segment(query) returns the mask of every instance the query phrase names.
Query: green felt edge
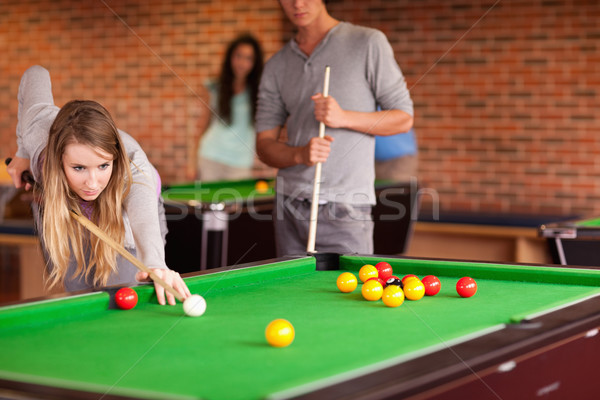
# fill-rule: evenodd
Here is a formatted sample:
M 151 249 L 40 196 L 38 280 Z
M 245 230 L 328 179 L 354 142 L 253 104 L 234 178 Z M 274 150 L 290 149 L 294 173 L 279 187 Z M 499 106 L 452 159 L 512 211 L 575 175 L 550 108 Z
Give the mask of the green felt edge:
M 28 326 L 32 327 L 36 325 L 44 324 L 50 320 L 61 319 L 75 319 L 81 315 L 104 311 L 108 308 L 110 299 L 108 293 L 102 292 L 93 292 L 87 294 L 71 296 L 62 298 L 51 299 L 33 303 L 17 304 L 0 308 L 0 326 L 3 330 L 20 326 Z
M 438 260 L 433 259 L 429 260 L 404 258 L 400 259 L 366 256 L 340 256 L 340 264 L 345 269 L 358 271 L 365 263 L 374 265 L 378 262 L 384 260 L 390 263 L 396 275 L 400 275 L 412 273 L 418 275 L 436 275 L 454 277 L 469 276 L 473 278 L 529 282 L 567 284 L 586 286 L 600 286 L 600 270 L 557 267 L 548 267 L 540 265 L 510 265 L 474 262 Z
M 585 220 L 577 222 L 576 223 L 575 225 L 578 226 L 584 227 L 591 226 L 596 227 L 600 225 L 600 218 L 592 218 L 594 219 Z
M 302 258 L 294 259 L 269 263 L 246 268 L 230 269 L 203 275 L 185 278 L 186 283 L 193 294 L 205 295 L 210 291 L 222 290 L 224 288 L 229 288 L 241 285 L 256 284 L 267 281 L 284 278 L 304 273 L 314 272 L 316 268 L 316 263 L 314 257 L 304 257 Z M 156 301 L 156 298 L 153 285 L 143 285 L 134 287 L 138 295 L 138 302 L 147 302 Z
M 249 186 L 254 185 L 257 181 L 262 180 L 269 182 L 273 181 L 273 179 L 241 179 L 243 180 L 225 181 L 216 181 L 204 182 L 200 181 L 192 182 L 176 183 L 168 186 L 166 190 L 175 189 L 200 189 L 204 188 L 211 189 L 219 189 L 225 187 L 245 186 Z
M 270 183 L 275 180 L 271 178 L 265 179 L 247 179 L 232 181 L 217 181 L 203 182 L 199 181 L 195 182 L 187 182 L 173 184 L 166 187 L 165 191 L 172 189 L 192 189 L 199 188 L 217 189 L 225 187 L 246 186 L 250 186 L 261 180 Z M 386 186 L 398 184 L 397 181 L 386 179 L 377 179 L 375 182 L 375 186 Z
M 165 201 L 189 201 L 194 200 L 200 202 L 225 203 L 228 204 L 249 202 L 253 199 L 274 198 L 274 191 L 271 189 L 263 193 L 259 193 L 248 190 L 247 191 L 241 190 L 235 192 L 227 191 L 217 191 L 213 193 L 209 192 L 203 193 L 199 193 L 195 190 L 191 191 L 180 190 L 166 191 L 162 193 L 162 196 Z
M 252 199 L 260 199 L 274 197 L 275 191 L 272 185 L 273 179 L 247 179 L 249 180 L 229 181 L 203 182 L 184 183 L 171 185 L 164 189 L 161 194 L 164 200 L 173 201 L 188 201 L 193 200 L 201 202 L 221 202 L 229 204 L 247 202 Z M 260 180 L 267 181 L 270 185 L 267 191 L 259 193 L 255 188 L 255 183 Z M 391 180 L 375 180 L 375 188 L 396 184 L 398 183 Z
M 314 272 L 316 268 L 316 263 L 314 257 L 305 257 L 259 265 L 247 268 L 233 269 L 207 275 L 202 275 L 185 279 L 187 285 L 193 293 L 201 294 L 205 294 L 211 291 L 220 290 L 224 288 L 228 289 L 239 285 L 258 284 L 262 282 L 285 278 L 301 274 Z
M 23 326 L 32 326 L 44 324 L 51 320 L 73 320 L 82 315 L 87 315 L 98 312 L 103 312 L 109 308 L 110 300 L 109 294 L 105 292 L 95 292 L 86 294 L 3 307 L 0 311 L 0 328 L 3 330 Z M 213 290 L 218 290 L 242 284 L 246 285 L 250 283 L 258 284 L 262 282 L 315 271 L 315 261 L 313 256 L 265 264 L 249 268 L 225 270 L 221 272 L 186 278 L 186 282 L 192 292 L 201 295 Z M 133 287 L 138 295 L 138 302 L 156 302 L 156 298 L 153 285 L 142 285 Z
M 4 379 L 16 381 L 56 387 L 87 392 L 94 392 L 100 394 L 99 399 L 107 395 L 115 395 L 140 398 L 162 400 L 166 399 L 181 400 L 198 400 L 202 397 L 179 395 L 171 393 L 164 393 L 153 391 L 149 391 L 137 389 L 130 389 L 85 382 L 75 381 L 23 374 L 0 370 L 0 376 Z
M 590 295 L 589 293 L 584 293 L 579 296 L 573 296 L 572 301 L 568 303 L 564 303 L 564 301 L 558 300 L 543 307 L 544 308 L 535 309 L 525 314 L 515 314 L 509 318 L 510 323 L 519 323 L 524 320 L 530 320 L 536 317 L 550 313 L 567 307 L 585 300 L 600 296 L 600 287 L 597 292 Z
M 202 183 L 200 182 L 187 184 L 173 185 L 162 191 L 161 195 L 164 200 L 177 201 L 185 201 L 194 200 L 202 202 L 209 202 L 238 203 L 247 202 L 252 199 L 257 199 L 274 197 L 275 190 L 270 186 L 267 191 L 259 193 L 255 188 L 257 179 L 246 180 L 227 182 L 214 182 Z M 264 180 L 270 182 L 273 180 Z
M 412 259 L 396 259 L 390 258 L 384 260 L 391 264 L 395 275 L 402 275 L 410 273 L 423 276 L 428 275 L 434 275 L 456 277 L 469 276 L 475 279 L 489 279 L 540 283 L 561 284 L 598 287 L 597 292 L 591 294 L 587 292 L 573 298 L 571 302 L 565 304 L 563 300 L 559 299 L 554 303 L 550 304 L 526 314 L 517 314 L 509 317 L 510 323 L 516 323 L 555 311 L 569 306 L 600 294 L 600 270 L 554 267 L 548 267 L 540 265 L 508 265 L 487 263 L 442 260 Z M 340 265 L 345 269 L 357 271 L 365 264 L 375 264 L 384 259 L 370 256 L 340 256 Z

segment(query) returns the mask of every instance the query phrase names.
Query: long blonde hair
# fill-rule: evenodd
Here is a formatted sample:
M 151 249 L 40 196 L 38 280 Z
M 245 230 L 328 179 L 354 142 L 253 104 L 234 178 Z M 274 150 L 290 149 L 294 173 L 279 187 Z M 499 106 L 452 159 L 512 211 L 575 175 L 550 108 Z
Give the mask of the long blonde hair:
M 91 277 L 94 286 L 105 285 L 111 273 L 117 270 L 116 252 L 95 236 L 90 234 L 69 215 L 71 210 L 83 215 L 79 196 L 70 189 L 63 167 L 62 159 L 67 145 L 74 143 L 87 145 L 94 149 L 99 149 L 113 156 L 113 169 L 109 182 L 103 191 L 93 202 L 93 210 L 91 218 L 102 230 L 119 243 L 123 243 L 125 232 L 122 210 L 123 200 L 130 191 L 132 177 L 127 154 L 115 124 L 108 111 L 101 105 L 95 101 L 73 100 L 61 108 L 49 131 L 48 143 L 43 156 L 42 183 L 37 189 L 41 203 L 41 229 L 42 241 L 52 266 L 49 270 L 48 283 L 52 286 L 64 282 L 72 253 L 77 263 L 77 269 L 74 277 L 83 276 L 87 282 Z

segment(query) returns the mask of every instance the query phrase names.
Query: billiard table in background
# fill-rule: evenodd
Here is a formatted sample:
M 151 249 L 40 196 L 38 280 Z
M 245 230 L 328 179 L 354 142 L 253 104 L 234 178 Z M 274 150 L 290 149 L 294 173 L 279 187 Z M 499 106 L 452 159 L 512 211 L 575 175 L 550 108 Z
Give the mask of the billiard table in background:
M 163 191 L 168 229 L 167 242 L 165 250 L 167 265 L 180 272 L 189 272 L 211 268 L 258 261 L 276 257 L 275 238 L 272 216 L 274 201 L 273 180 L 267 180 L 269 187 L 265 192 L 258 191 L 255 186 L 259 179 L 237 181 L 201 182 L 168 186 Z M 400 183 L 388 181 L 376 181 L 375 188 L 377 200 L 372 212 L 374 223 L 374 254 L 402 254 L 407 248 L 413 223 L 416 219 L 418 187 L 415 182 Z
M 533 399 L 592 399 L 598 394 L 597 359 L 600 349 L 600 269 L 359 255 L 317 254 L 313 256 L 271 260 L 232 267 L 216 268 L 184 276 L 191 291 L 204 296 L 208 306 L 205 314 L 197 318 L 185 317 L 181 306 L 158 306 L 151 285 L 134 287 L 140 299 L 135 309 L 124 311 L 111 308 L 116 287 L 104 292 L 91 292 L 20 303 L 0 308 L 0 398 L 82 399 L 271 399 L 292 398 L 315 399 Z M 345 295 L 336 288 L 336 277 L 343 271 L 357 272 L 363 264 L 389 261 L 396 274 L 437 275 L 443 284 L 439 294 L 389 309 L 381 301 L 366 302 L 358 289 Z M 295 341 L 286 348 L 269 347 L 264 336 L 265 326 L 275 318 L 287 318 L 295 327 Z M 478 282 L 478 291 L 473 298 L 459 298 L 453 285 L 461 276 L 471 276 Z
M 591 218 L 582 218 L 541 225 L 539 229 L 540 236 L 547 238 L 553 260 L 556 264 L 567 265 L 594 266 L 600 266 L 600 217 L 595 217 Z

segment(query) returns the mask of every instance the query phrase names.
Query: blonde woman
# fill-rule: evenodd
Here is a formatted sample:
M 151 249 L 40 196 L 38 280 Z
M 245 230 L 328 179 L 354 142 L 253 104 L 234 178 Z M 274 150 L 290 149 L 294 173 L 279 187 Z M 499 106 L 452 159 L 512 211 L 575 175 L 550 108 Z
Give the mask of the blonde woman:
M 19 106 L 17 132 L 18 151 L 8 168 L 16 187 L 22 186 L 21 173 L 29 169 L 38 183 L 34 189 L 38 203 L 36 221 L 48 263 L 48 281 L 51 286 L 63 285 L 65 290 L 70 291 L 113 285 L 131 285 L 149 278 L 70 217 L 71 210 L 86 216 L 173 287 L 185 298 L 191 294 L 178 274 L 167 267 L 164 260 L 164 241 L 166 234 L 163 205 L 160 196 L 160 182 L 156 171 L 137 142 L 124 132 L 118 131 L 108 111 L 95 101 L 71 101 L 59 109 L 53 102 L 50 76 L 47 70 L 37 65 L 28 69 L 22 77 L 18 93 Z M 176 304 L 174 296 L 155 283 L 158 303 Z

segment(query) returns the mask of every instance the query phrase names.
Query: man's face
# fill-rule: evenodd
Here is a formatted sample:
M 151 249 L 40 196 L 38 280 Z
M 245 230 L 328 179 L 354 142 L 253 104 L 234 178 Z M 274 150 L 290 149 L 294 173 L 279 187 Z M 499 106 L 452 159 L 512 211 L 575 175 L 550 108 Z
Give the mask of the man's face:
M 290 21 L 297 27 L 307 27 L 317 19 L 322 14 L 320 13 L 327 11 L 322 0 L 280 0 L 280 3 L 284 12 Z

